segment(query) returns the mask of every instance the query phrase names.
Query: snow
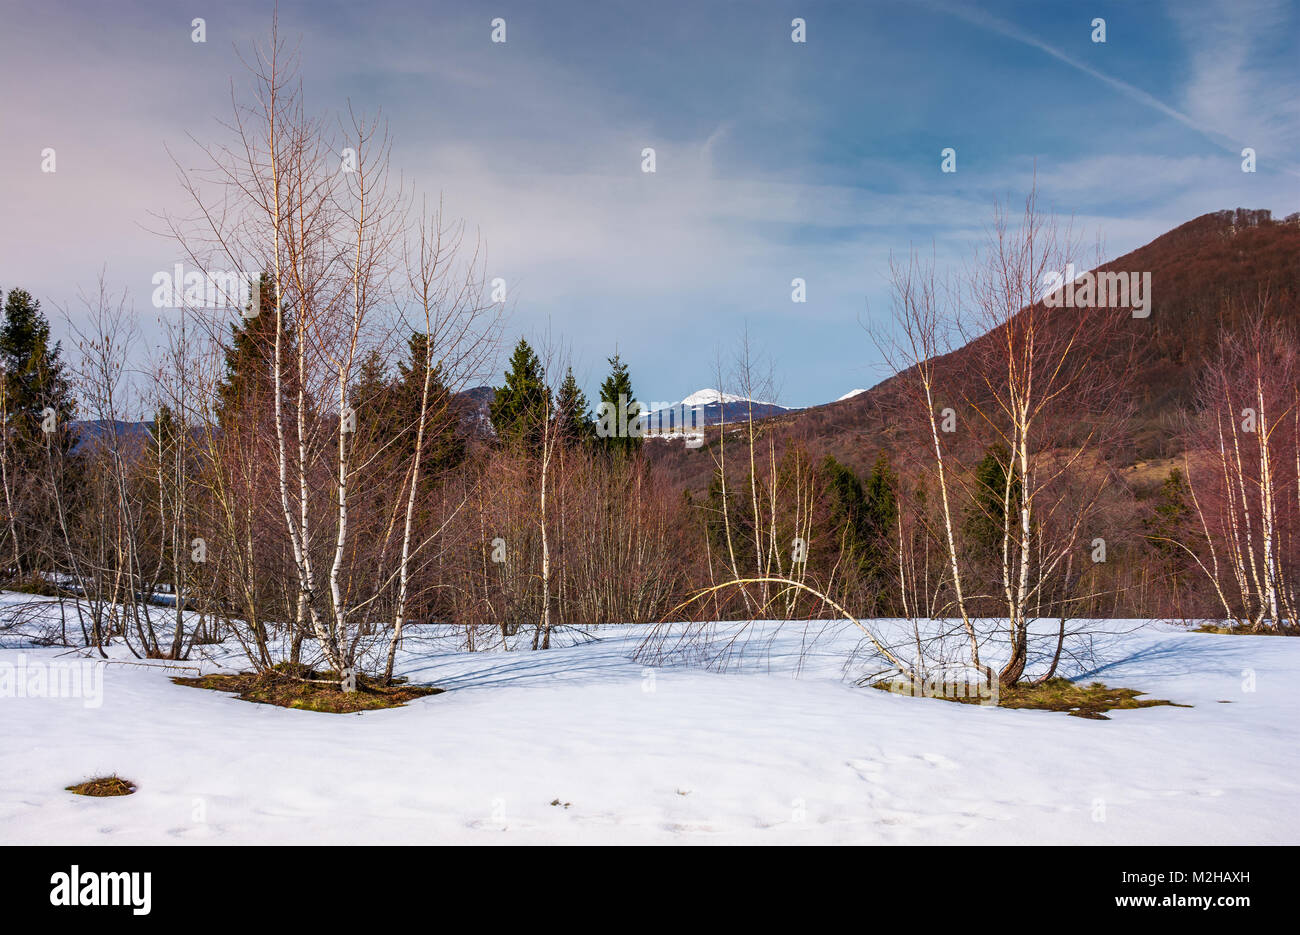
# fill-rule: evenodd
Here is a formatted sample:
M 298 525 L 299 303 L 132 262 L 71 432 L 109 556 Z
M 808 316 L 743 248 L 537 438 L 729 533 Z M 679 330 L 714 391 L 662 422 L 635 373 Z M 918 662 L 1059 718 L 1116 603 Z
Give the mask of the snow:
M 863 393 L 868 392 L 868 390 L 864 388 L 856 388 L 836 399 L 837 402 L 846 400 Z
M 583 842 L 1124 843 L 1299 843 L 1300 639 L 1196 634 L 1172 625 L 1109 622 L 1068 674 L 1192 705 L 1111 712 L 1109 721 L 903 697 L 852 684 L 863 668 L 845 665 L 861 635 L 848 624 L 717 624 L 713 640 L 743 636 L 723 673 L 691 664 L 693 652 L 679 654 L 674 665 L 648 666 L 631 658 L 648 628 L 607 625 L 565 647 L 543 652 L 456 652 L 431 628 L 403 647 L 398 671 L 448 690 L 397 709 L 333 716 L 247 703 L 229 695 L 175 685 L 153 662 L 101 665 L 102 698 L 0 697 L 0 837 L 7 843 Z M 62 791 L 72 782 L 114 771 L 139 784 L 136 795 L 113 799 L 86 799 Z M 67 665 L 67 649 L 37 648 L 11 637 L 0 650 L 0 668 Z M 200 662 L 206 671 L 239 664 L 228 655 Z
M 706 388 L 697 391 L 684 398 L 678 405 L 689 408 L 700 406 L 719 404 L 720 401 L 727 404 L 751 401 L 746 397 L 723 392 L 712 388 Z M 753 400 L 756 404 L 765 405 L 776 405 L 771 403 Z

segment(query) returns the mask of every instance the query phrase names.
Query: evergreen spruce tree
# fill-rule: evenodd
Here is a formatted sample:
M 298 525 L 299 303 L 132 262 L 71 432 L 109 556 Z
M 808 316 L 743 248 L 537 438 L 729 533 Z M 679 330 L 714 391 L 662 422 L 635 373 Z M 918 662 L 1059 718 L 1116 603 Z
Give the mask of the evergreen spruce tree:
M 351 442 L 371 449 L 377 449 L 395 438 L 404 429 L 394 410 L 394 388 L 378 349 L 371 349 L 361 359 L 355 378 L 348 390 L 348 405 L 352 408 L 356 421 L 356 430 Z
M 878 455 L 864 489 L 863 510 L 863 526 L 864 544 L 869 548 L 874 564 L 883 568 L 888 552 L 888 546 L 898 515 L 898 508 L 896 491 L 898 480 L 897 475 L 892 471 L 887 454 L 882 449 Z
M 396 388 L 388 373 L 378 349 L 372 349 L 363 356 L 357 369 L 356 376 L 348 390 L 348 402 L 357 415 L 359 427 L 363 424 L 369 427 L 376 437 L 386 440 L 403 430 L 392 410 L 395 406 Z
M 489 405 L 489 413 L 493 427 L 498 437 L 507 444 L 521 443 L 533 448 L 540 445 L 551 392 L 544 382 L 545 375 L 539 359 L 525 338 L 521 338 L 511 356 L 503 387 L 497 388 L 495 397 Z
M 990 446 L 975 470 L 975 488 L 973 502 L 968 511 L 963 528 L 968 543 L 980 559 L 987 561 L 999 560 L 1006 518 L 1004 510 L 1009 470 L 1011 474 L 1010 508 L 1013 516 L 1020 510 L 1021 484 L 1018 471 L 1011 469 L 1011 455 L 1006 446 L 999 443 Z
M 4 320 L 0 327 L 0 378 L 3 382 L 6 470 L 15 513 L 13 520 L 18 542 L 2 553 L 7 561 L 16 550 L 18 558 L 17 576 L 33 572 L 41 563 L 34 542 L 56 522 L 54 499 L 49 493 L 57 493 L 65 511 L 72 512 L 80 484 L 77 458 L 72 454 L 77 440 L 71 425 L 76 406 L 61 358 L 61 343 L 50 341 L 50 328 L 37 300 L 23 289 L 12 289 L 4 300 Z M 45 490 L 51 482 L 59 484 L 56 491 Z
M 275 318 L 273 288 L 269 276 L 263 275 L 259 281 L 260 297 L 259 315 L 231 324 L 231 342 L 224 351 L 226 373 L 217 386 L 218 401 L 216 411 L 218 424 L 225 430 L 236 424 L 238 414 L 250 409 L 255 412 L 269 411 L 274 399 Z M 296 342 L 288 313 L 282 316 L 281 371 L 285 384 L 286 404 L 289 396 L 289 377 L 294 373 L 290 363 Z
M 591 416 L 589 402 L 573 377 L 572 369 L 568 368 L 564 379 L 557 393 L 556 406 L 557 434 L 565 445 L 573 447 L 583 446 L 592 443 L 596 438 L 594 421 Z
M 421 472 L 426 479 L 433 479 L 436 475 L 461 463 L 466 455 L 465 439 L 460 431 L 459 412 L 453 394 L 445 382 L 440 364 L 435 361 L 430 374 Z M 398 375 L 385 417 L 395 430 L 404 433 L 399 448 L 409 456 L 414 454 L 425 374 L 428 366 L 428 336 L 423 332 L 413 332 L 408 341 L 409 358 L 398 363 Z
M 898 508 L 896 492 L 898 478 L 891 468 L 887 454 L 882 449 L 878 454 L 864 491 L 864 510 L 865 530 L 869 538 L 876 540 L 888 540 L 898 518 Z
M 851 469 L 829 456 L 822 463 L 821 472 L 825 480 L 825 494 L 828 500 L 830 527 L 838 548 L 842 542 L 845 568 L 852 570 L 860 583 L 877 602 L 884 601 L 891 577 L 889 562 L 891 536 L 898 514 L 897 493 L 897 477 L 890 467 L 887 455 L 880 451 L 865 486 Z M 884 610 L 878 602 L 877 611 Z
M 41 311 L 39 302 L 23 289 L 9 291 L 4 303 L 4 321 L 0 328 L 0 364 L 4 370 L 5 394 L 9 429 L 21 439 L 43 441 L 42 425 L 46 408 L 55 411 L 57 425 L 67 427 L 75 412 L 75 404 L 61 358 L 61 342 L 55 342 L 51 347 L 49 323 Z
M 625 455 L 637 450 L 642 440 L 639 434 L 634 435 L 640 413 L 640 403 L 636 401 L 627 366 L 617 353 L 609 359 L 611 371 L 600 387 L 600 411 L 597 422 L 601 446 L 609 453 Z M 625 417 L 626 425 L 622 424 Z
M 890 559 L 898 513 L 897 488 L 899 479 L 890 466 L 887 454 L 880 450 L 864 489 L 862 534 L 863 572 L 865 583 L 876 596 L 876 613 L 894 613 L 894 603 L 891 596 L 896 592 L 892 584 L 894 572 Z
M 866 500 L 861 481 L 854 472 L 831 455 L 827 455 L 821 466 L 821 472 L 825 480 L 825 493 L 828 503 L 830 528 L 837 542 L 841 540 L 861 558 L 861 546 L 866 536 Z
M 1188 503 L 1188 489 L 1181 470 L 1174 466 L 1157 492 L 1152 516 L 1148 521 L 1148 538 L 1152 540 L 1157 550 L 1167 556 L 1183 557 L 1185 553 L 1175 543 L 1183 543 L 1188 537 L 1188 525 L 1191 513 Z

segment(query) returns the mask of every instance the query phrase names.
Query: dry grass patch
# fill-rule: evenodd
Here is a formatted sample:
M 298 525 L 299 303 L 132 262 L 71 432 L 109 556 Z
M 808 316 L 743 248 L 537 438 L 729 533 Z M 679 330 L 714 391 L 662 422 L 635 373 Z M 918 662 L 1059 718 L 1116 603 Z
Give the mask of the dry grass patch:
M 442 693 L 444 689 L 428 686 L 415 686 L 407 684 L 405 679 L 396 679 L 389 685 L 362 675 L 357 676 L 355 692 L 343 692 L 336 673 L 309 670 L 304 666 L 282 664 L 267 672 L 261 673 L 208 674 L 197 677 L 176 677 L 171 680 L 181 685 L 233 693 L 242 699 L 252 702 L 327 713 L 351 713 L 403 706 L 407 702 L 416 698 Z
M 1098 681 L 1083 686 L 1064 678 L 1054 678 L 1040 684 L 1026 683 L 1011 687 L 1001 686 L 998 691 L 997 706 L 1005 708 L 1059 711 L 1077 717 L 1108 720 L 1105 711 L 1163 706 L 1192 707 L 1162 699 L 1139 697 L 1147 693 L 1127 688 L 1111 688 Z M 948 696 L 940 693 L 932 693 L 921 696 L 969 704 L 982 704 L 986 702 L 977 697 Z M 897 685 L 888 681 L 874 682 L 873 687 L 897 692 Z
M 1300 635 L 1300 629 L 1292 628 L 1254 628 L 1248 625 L 1234 624 L 1214 624 L 1206 623 L 1193 629 L 1192 632 L 1225 635 L 1293 636 Z
M 80 795 L 95 797 L 124 796 L 134 793 L 137 788 L 135 784 L 114 774 L 109 776 L 95 778 L 65 787 L 67 791 Z
M 1074 716 L 1092 719 L 1109 719 L 1104 711 L 1164 706 L 1192 707 L 1162 699 L 1138 697 L 1147 693 L 1127 688 L 1111 688 L 1098 681 L 1082 686 L 1063 678 L 1055 678 L 1039 685 L 1023 685 L 1000 689 L 998 703 L 999 707 L 1062 711 Z

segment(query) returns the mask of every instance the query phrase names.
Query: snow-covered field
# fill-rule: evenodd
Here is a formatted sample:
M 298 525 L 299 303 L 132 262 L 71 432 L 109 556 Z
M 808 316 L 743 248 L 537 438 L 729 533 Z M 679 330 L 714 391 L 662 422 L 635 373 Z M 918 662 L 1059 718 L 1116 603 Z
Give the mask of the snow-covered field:
M 254 704 L 224 694 L 174 685 L 163 670 L 127 665 L 102 667 L 102 699 L 0 697 L 0 839 L 6 843 L 206 843 L 387 842 L 1300 843 L 1300 724 L 1300 639 L 1194 634 L 1166 625 L 1115 624 L 1098 649 L 1099 667 L 1076 664 L 1071 676 L 1139 689 L 1192 707 L 1113 711 L 1109 721 L 908 698 L 852 685 L 841 665 L 857 634 L 845 627 L 822 632 L 810 652 L 803 626 L 772 627 L 723 673 L 685 665 L 648 667 L 630 659 L 645 630 L 631 627 L 602 627 L 596 640 L 546 652 L 451 653 L 433 641 L 415 642 L 402 654 L 400 672 L 449 690 L 398 709 L 333 716 Z M 138 793 L 124 798 L 88 799 L 62 791 L 68 784 L 113 771 L 139 784 Z M 32 648 L 10 638 L 0 650 L 0 668 L 67 663 L 66 650 Z

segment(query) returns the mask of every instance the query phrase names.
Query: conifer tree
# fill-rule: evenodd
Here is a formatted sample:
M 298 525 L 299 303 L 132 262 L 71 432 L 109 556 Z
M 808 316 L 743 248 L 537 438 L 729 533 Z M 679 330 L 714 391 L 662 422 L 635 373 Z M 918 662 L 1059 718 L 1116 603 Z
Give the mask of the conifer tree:
M 1011 454 L 1004 444 L 994 444 L 987 449 L 984 457 L 975 468 L 975 488 L 972 503 L 963 526 L 967 541 L 982 560 L 991 561 L 1000 555 L 1006 517 L 1008 474 L 1010 469 L 1010 513 L 1017 514 L 1020 508 L 1021 484 L 1018 470 L 1011 470 Z
M 844 538 L 846 546 L 856 549 L 864 538 L 866 505 L 861 481 L 853 471 L 832 456 L 827 455 L 822 464 L 821 471 L 825 479 L 825 487 L 829 513 L 830 528 L 836 539 Z
M 893 609 L 893 601 L 887 596 L 893 592 L 889 585 L 893 575 L 890 560 L 894 529 L 898 518 L 897 486 L 898 478 L 890 466 L 887 454 L 881 449 L 864 488 L 862 546 L 864 561 L 863 573 L 867 584 L 879 597 L 878 612 L 890 613 Z
M 887 454 L 881 449 L 865 486 L 863 497 L 864 519 L 864 535 L 875 556 L 883 561 L 883 554 L 898 516 L 898 508 L 896 492 L 897 476 L 891 469 Z
M 884 601 L 891 572 L 889 565 L 891 534 L 898 515 L 897 477 L 890 467 L 887 455 L 881 450 L 865 486 L 852 470 L 831 456 L 826 456 L 821 469 L 828 501 L 830 528 L 837 544 L 842 544 L 845 566 L 855 572 L 860 583 L 876 596 L 876 601 Z
M 595 424 L 591 416 L 588 400 L 578 385 L 570 367 L 557 393 L 556 406 L 557 435 L 565 445 L 575 447 L 590 444 L 596 439 Z
M 380 353 L 378 349 L 372 349 L 362 357 L 357 370 L 357 375 L 349 391 L 349 398 L 358 406 L 370 404 L 374 408 L 382 410 L 388 401 L 385 397 L 391 388 L 389 378 Z
M 348 400 L 356 419 L 355 443 L 376 447 L 385 445 L 402 431 L 401 418 L 395 411 L 395 390 L 378 349 L 372 349 L 362 356 L 356 375 L 348 390 Z
M 71 421 L 75 411 L 75 404 L 61 358 L 61 342 L 50 343 L 50 325 L 40 309 L 40 303 L 24 290 L 14 289 L 9 292 L 4 304 L 4 321 L 0 328 L 0 364 L 3 368 L 8 428 L 20 439 L 42 441 L 45 409 L 54 410 L 57 425 L 65 426 Z
M 239 413 L 249 410 L 259 412 L 273 404 L 275 341 L 275 319 L 273 289 L 269 276 L 264 275 L 259 279 L 260 299 L 260 314 L 231 324 L 231 341 L 224 353 L 226 372 L 217 387 L 217 422 L 223 429 L 233 426 Z M 282 314 L 281 361 L 282 378 L 286 386 L 293 372 L 289 364 L 295 344 L 290 314 Z
M 522 443 L 534 448 L 540 444 L 551 393 L 544 383 L 545 373 L 537 356 L 525 338 L 521 338 L 511 356 L 503 387 L 497 388 L 495 397 L 489 405 L 489 413 L 493 427 L 498 437 L 507 444 Z
M 1152 540 L 1157 550 L 1167 556 L 1183 557 L 1185 553 L 1176 544 L 1185 542 L 1189 537 L 1188 527 L 1191 511 L 1188 501 L 1188 489 L 1183 475 L 1179 467 L 1172 467 L 1156 495 L 1153 513 L 1147 524 L 1149 531 L 1148 538 Z
M 612 370 L 600 386 L 600 410 L 597 421 L 597 431 L 602 447 L 608 452 L 615 454 L 627 454 L 638 449 L 642 439 L 637 427 L 640 414 L 640 403 L 636 401 L 627 366 L 617 353 L 608 359 Z
M 429 374 L 429 391 L 426 414 L 424 454 L 422 458 L 422 473 L 426 479 L 433 479 L 436 475 L 461 463 L 466 455 L 465 439 L 459 429 L 460 414 L 454 396 L 444 380 L 442 367 L 435 361 Z M 409 359 L 398 362 L 398 376 L 392 390 L 390 421 L 395 430 L 404 433 L 399 448 L 409 456 L 414 453 L 425 376 L 429 360 L 427 334 L 416 331 L 408 339 Z
M 1156 527 L 1162 534 L 1171 535 L 1176 534 L 1191 512 L 1187 502 L 1187 487 L 1181 471 L 1178 467 L 1173 467 L 1158 492 L 1155 513 L 1157 517 Z
M 70 509 L 79 485 L 76 459 L 72 453 L 77 439 L 71 425 L 76 406 L 61 358 L 61 343 L 50 341 L 50 328 L 38 302 L 24 289 L 12 289 L 4 300 L 4 320 L 0 327 L 0 397 L 3 401 L 3 444 L 6 511 L 11 513 L 5 530 L 14 540 L 4 552 L 6 559 L 13 555 L 18 567 L 13 570 L 18 576 L 34 570 L 38 562 L 34 540 L 54 527 L 54 492 L 65 511 Z M 35 489 L 49 483 L 58 483 L 58 490 L 41 493 Z

